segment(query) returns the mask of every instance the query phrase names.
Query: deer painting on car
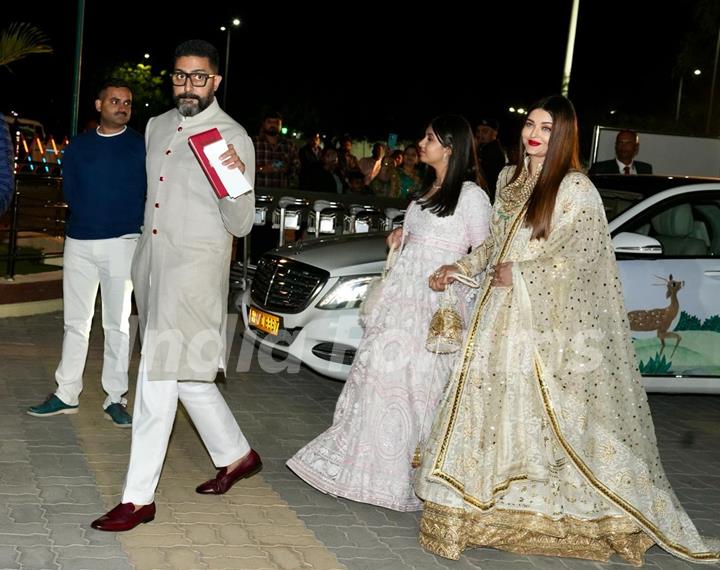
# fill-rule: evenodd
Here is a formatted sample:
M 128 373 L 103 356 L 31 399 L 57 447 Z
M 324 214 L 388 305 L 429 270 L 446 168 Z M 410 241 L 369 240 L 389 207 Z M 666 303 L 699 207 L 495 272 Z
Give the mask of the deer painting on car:
M 661 343 L 660 356 L 665 349 L 666 339 L 671 338 L 676 340 L 670 359 L 673 356 L 682 339 L 681 335 L 676 332 L 668 331 L 680 311 L 680 307 L 678 299 L 678 292 L 684 286 L 685 282 L 672 279 L 674 275 L 670 274 L 668 279 L 657 276 L 666 286 L 666 298 L 670 298 L 670 303 L 667 307 L 644 310 L 635 310 L 627 313 L 631 331 L 657 331 L 657 336 Z

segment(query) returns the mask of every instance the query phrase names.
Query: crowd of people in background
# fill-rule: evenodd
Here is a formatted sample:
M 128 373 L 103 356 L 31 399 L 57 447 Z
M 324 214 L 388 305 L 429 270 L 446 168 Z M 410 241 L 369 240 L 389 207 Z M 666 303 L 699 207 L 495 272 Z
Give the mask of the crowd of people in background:
M 257 188 L 283 188 L 326 193 L 389 197 L 410 200 L 418 191 L 427 167 L 419 160 L 416 142 L 411 140 L 397 141 L 396 135 L 390 135 L 386 141 L 355 141 L 347 134 L 335 138 L 326 137 L 315 131 L 308 133 L 304 145 L 283 134 L 283 117 L 279 111 L 269 111 L 260 122 L 257 135 L 252 137 L 257 165 Z M 483 116 L 472 124 L 479 168 L 487 182 L 487 193 L 493 202 L 498 174 L 505 166 L 518 164 L 518 151 L 514 146 L 504 147 L 500 140 L 500 123 L 495 117 Z M 640 148 L 639 134 L 633 130 L 623 129 L 617 133 L 614 158 L 595 162 L 588 166 L 588 174 L 653 174 L 652 164 L 635 160 Z M 8 158 L 7 176 L 12 176 L 13 145 L 5 124 L 5 136 L 0 132 L 0 147 Z M 10 178 L 3 178 L 5 185 L 0 193 L 0 211 L 8 208 L 10 200 Z M 67 140 L 57 143 L 47 143 L 47 151 L 57 153 L 57 166 L 61 165 Z M 35 149 L 36 142 L 26 140 L 33 151 L 22 164 L 21 168 L 40 163 L 40 158 Z M 94 131 L 99 124 L 94 118 L 85 124 L 84 131 Z M 369 154 L 360 158 L 354 153 L 362 153 L 369 147 Z M 59 168 L 52 172 L 59 175 L 63 171 Z
M 311 132 L 299 150 L 291 139 L 282 136 L 282 115 L 278 112 L 269 112 L 262 121 L 259 134 L 253 139 L 258 167 L 256 187 L 261 188 L 297 188 L 304 191 L 388 197 L 409 200 L 416 196 L 426 171 L 426 165 L 420 160 L 418 146 L 414 141 L 397 146 L 384 141 L 372 142 L 369 156 L 359 158 L 352 152 L 356 146 L 349 135 L 344 135 L 336 140 L 329 139 L 324 141 L 320 133 Z M 475 147 L 479 168 L 486 182 L 486 190 L 492 203 L 499 174 L 506 166 L 519 164 L 519 150 L 513 146 L 504 149 L 499 137 L 500 125 L 498 119 L 489 116 L 478 119 L 473 130 Z M 615 158 L 593 163 L 589 169 L 589 174 L 652 174 L 652 164 L 634 160 L 640 148 L 639 134 L 634 131 L 625 129 L 618 132 L 615 145 Z
M 328 139 L 324 141 L 320 133 L 312 132 L 307 136 L 305 144 L 298 148 L 291 139 L 282 135 L 282 115 L 275 111 L 266 114 L 261 124 L 259 133 L 254 139 L 257 167 L 256 187 L 261 188 L 298 188 L 304 191 L 370 195 L 410 200 L 419 190 L 427 167 L 419 160 L 419 149 L 415 142 L 388 144 L 393 140 L 372 142 L 369 155 L 358 158 L 353 152 L 355 146 L 352 138 L 347 134 L 335 140 Z M 514 164 L 513 155 L 505 151 L 498 137 L 499 123 L 495 118 L 483 118 L 478 121 L 474 131 L 474 142 L 481 170 L 488 182 L 489 194 L 492 200 L 497 175 L 506 164 Z

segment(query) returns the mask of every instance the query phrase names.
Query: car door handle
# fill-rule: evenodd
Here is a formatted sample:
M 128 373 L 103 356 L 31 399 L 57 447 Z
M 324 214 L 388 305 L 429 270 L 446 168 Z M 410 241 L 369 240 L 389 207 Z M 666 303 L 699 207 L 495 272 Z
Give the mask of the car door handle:
M 720 278 L 720 269 L 711 269 L 709 270 L 705 270 L 703 274 L 709 277 Z
M 614 249 L 616 253 L 634 254 L 647 255 L 662 255 L 662 248 L 659 246 L 619 246 Z

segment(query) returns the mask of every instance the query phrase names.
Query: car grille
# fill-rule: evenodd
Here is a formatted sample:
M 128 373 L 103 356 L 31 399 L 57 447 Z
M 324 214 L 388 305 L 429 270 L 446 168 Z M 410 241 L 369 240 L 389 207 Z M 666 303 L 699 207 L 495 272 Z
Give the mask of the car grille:
M 281 257 L 266 255 L 261 258 L 256 269 L 251 288 L 251 300 L 260 307 L 274 312 L 285 313 L 298 313 L 304 310 L 326 283 L 329 276 L 328 272 L 310 265 Z

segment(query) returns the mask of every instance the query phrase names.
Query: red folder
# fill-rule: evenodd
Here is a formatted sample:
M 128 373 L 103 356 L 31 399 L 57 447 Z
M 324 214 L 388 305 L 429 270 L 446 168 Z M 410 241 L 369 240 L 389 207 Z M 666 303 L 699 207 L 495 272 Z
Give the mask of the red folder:
M 205 151 L 211 144 L 215 155 L 220 151 L 227 150 L 227 145 L 217 128 L 213 128 L 206 131 L 188 137 L 188 143 L 212 186 L 218 198 L 221 199 L 229 196 L 234 198 L 252 189 L 252 188 L 239 169 L 229 169 L 216 162 L 214 163 Z M 213 143 L 220 143 L 219 146 Z

